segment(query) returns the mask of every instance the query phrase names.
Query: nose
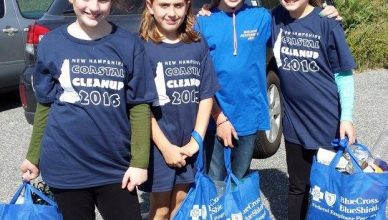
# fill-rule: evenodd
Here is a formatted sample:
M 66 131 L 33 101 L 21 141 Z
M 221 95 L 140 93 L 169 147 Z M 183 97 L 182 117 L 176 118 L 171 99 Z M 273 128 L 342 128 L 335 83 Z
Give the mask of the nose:
M 89 1 L 88 7 L 91 12 L 98 12 L 100 10 L 99 1 L 100 0 L 93 0 Z
M 176 11 L 174 6 L 170 6 L 167 11 L 167 15 L 170 17 L 175 17 L 176 15 Z

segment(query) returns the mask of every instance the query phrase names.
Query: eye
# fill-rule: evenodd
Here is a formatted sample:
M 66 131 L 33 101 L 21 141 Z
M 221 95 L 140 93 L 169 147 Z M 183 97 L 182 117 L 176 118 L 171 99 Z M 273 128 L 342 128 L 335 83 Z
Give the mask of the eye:
M 180 4 L 175 4 L 174 7 L 177 8 L 181 8 L 185 6 L 185 3 L 178 3 Z
M 168 8 L 169 6 L 170 5 L 166 3 L 162 3 L 161 5 L 160 3 L 160 7 L 164 9 Z

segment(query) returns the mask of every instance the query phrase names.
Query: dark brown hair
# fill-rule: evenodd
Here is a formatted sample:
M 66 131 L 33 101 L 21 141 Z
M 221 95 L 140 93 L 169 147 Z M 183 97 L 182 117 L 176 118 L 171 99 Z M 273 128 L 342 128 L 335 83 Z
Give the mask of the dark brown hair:
M 323 0 L 309 0 L 309 4 L 310 4 L 315 7 L 322 7 L 323 2 L 321 1 Z
M 142 14 L 140 28 L 139 33 L 141 37 L 146 41 L 151 40 L 156 43 L 161 43 L 164 37 L 157 29 L 154 17 L 149 11 L 146 5 L 148 3 L 144 0 L 144 9 Z M 195 16 L 192 12 L 192 1 L 185 0 L 188 5 L 187 13 L 185 18 L 182 24 L 178 30 L 178 37 L 181 42 L 187 43 L 196 42 L 200 40 L 200 34 L 194 30 Z M 149 0 L 152 4 L 154 0 Z

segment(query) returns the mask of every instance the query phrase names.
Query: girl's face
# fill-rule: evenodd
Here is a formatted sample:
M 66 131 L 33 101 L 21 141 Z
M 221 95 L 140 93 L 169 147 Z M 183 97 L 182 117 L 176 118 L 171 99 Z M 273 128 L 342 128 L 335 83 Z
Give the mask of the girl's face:
M 288 10 L 291 16 L 294 17 L 293 14 L 296 15 L 302 15 L 309 3 L 309 0 L 280 0 L 281 5 L 287 10 Z
M 69 0 L 69 2 L 73 4 L 74 11 L 77 17 L 77 20 L 80 25 L 84 27 L 89 28 L 98 27 L 101 23 L 106 22 L 105 18 L 109 15 L 111 7 L 111 0 Z
M 150 14 L 154 16 L 155 21 L 158 31 L 165 37 L 169 39 L 175 40 L 178 36 L 178 30 L 184 21 L 186 17 L 188 8 L 191 1 L 185 0 L 147 0 L 146 4 Z

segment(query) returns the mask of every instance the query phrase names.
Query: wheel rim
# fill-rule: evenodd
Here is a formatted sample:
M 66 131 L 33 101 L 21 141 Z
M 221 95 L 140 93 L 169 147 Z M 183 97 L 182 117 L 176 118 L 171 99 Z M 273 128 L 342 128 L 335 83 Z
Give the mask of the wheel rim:
M 267 140 L 271 143 L 273 143 L 277 138 L 279 133 L 281 120 L 281 99 L 280 95 L 279 90 L 275 84 L 271 84 L 269 87 L 267 92 L 269 105 L 270 123 L 270 130 L 267 130 L 266 133 Z

